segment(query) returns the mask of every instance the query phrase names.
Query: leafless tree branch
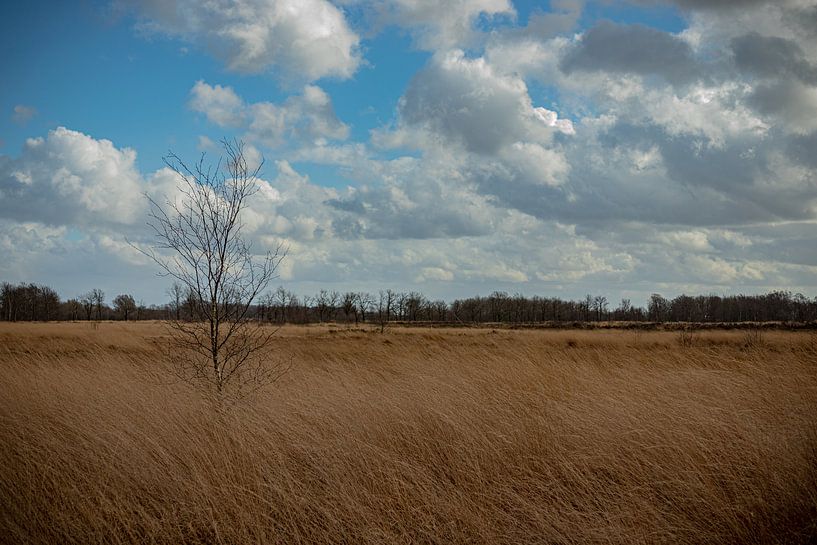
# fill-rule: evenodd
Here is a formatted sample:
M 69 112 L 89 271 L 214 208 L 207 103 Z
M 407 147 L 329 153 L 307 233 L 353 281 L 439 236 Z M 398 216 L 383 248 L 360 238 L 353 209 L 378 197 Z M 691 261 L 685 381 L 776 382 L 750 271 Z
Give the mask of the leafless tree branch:
M 178 375 L 186 380 L 207 382 L 218 394 L 247 392 L 278 378 L 287 366 L 269 363 L 264 354 L 274 332 L 252 321 L 250 314 L 253 303 L 277 275 L 277 269 L 287 251 L 281 244 L 257 256 L 243 234 L 242 211 L 247 207 L 248 201 L 258 190 L 258 177 L 264 162 L 253 168 L 247 163 L 243 142 L 223 140 L 224 155 L 215 166 L 205 164 L 205 155 L 190 167 L 173 152 L 165 158 L 165 163 L 178 177 L 178 197 L 161 201 L 146 194 L 150 208 L 147 225 L 153 230 L 154 242 L 151 247 L 137 249 L 156 263 L 161 269 L 160 275 L 170 277 L 187 295 L 188 315 L 183 320 L 179 311 L 169 323 L 172 339 L 179 352 Z

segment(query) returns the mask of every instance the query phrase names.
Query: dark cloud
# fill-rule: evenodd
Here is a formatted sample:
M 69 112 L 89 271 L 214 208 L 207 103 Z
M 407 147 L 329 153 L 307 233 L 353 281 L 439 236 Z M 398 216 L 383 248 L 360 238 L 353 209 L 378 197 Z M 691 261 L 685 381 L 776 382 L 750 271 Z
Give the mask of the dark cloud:
M 340 212 L 347 212 L 333 218 L 333 231 L 342 238 L 353 239 L 357 238 L 380 239 L 424 239 L 487 235 L 491 232 L 492 224 L 484 222 L 485 218 L 470 214 L 473 208 L 456 203 L 446 206 L 443 194 L 429 195 L 415 195 L 419 202 L 413 200 L 407 202 L 409 198 L 406 194 L 397 199 L 389 188 L 379 188 L 375 190 L 356 190 L 351 196 L 325 201 L 326 205 Z
M 674 0 L 674 3 L 682 7 L 697 9 L 734 9 L 764 3 L 770 3 L 769 0 Z
M 815 196 L 813 191 L 794 180 L 785 180 L 769 166 L 767 157 L 770 151 L 778 149 L 778 142 L 774 139 L 750 138 L 734 138 L 719 146 L 712 146 L 695 136 L 669 135 L 661 127 L 619 124 L 600 140 L 608 145 L 623 148 L 656 145 L 660 151 L 667 177 L 676 183 L 678 187 L 687 189 L 693 200 L 700 200 L 695 208 L 681 212 L 686 218 L 679 217 L 678 213 L 668 212 L 683 223 L 699 223 L 704 225 L 729 224 L 757 221 L 812 219 Z M 704 202 L 700 199 L 705 195 L 716 195 L 719 202 Z
M 807 135 L 798 135 L 791 138 L 786 149 L 788 156 L 799 164 L 811 168 L 817 169 L 817 132 L 813 132 Z
M 731 45 L 736 65 L 741 70 L 764 78 L 793 77 L 809 85 L 817 85 L 817 68 L 809 63 L 805 58 L 802 48 L 794 40 L 773 36 L 765 36 L 752 32 L 733 39 Z
M 516 142 L 548 142 L 557 131 L 573 132 L 571 122 L 559 119 L 555 112 L 533 106 L 525 83 L 521 78 L 500 74 L 482 58 L 468 58 L 460 51 L 433 58 L 428 66 L 415 75 L 400 103 L 399 109 L 402 126 L 427 129 L 429 133 L 446 141 L 459 143 L 471 152 L 493 155 Z
M 747 104 L 776 125 L 798 132 L 809 132 L 817 127 L 817 93 L 814 88 L 805 85 L 796 80 L 790 79 L 783 79 L 777 81 L 756 85 L 747 100 Z
M 553 0 L 547 12 L 537 7 L 529 15 L 526 27 L 512 28 L 503 31 L 503 38 L 508 39 L 530 38 L 542 40 L 572 31 L 578 26 L 584 6 L 584 0 Z
M 659 76 L 674 84 L 682 84 L 698 78 L 701 70 L 696 64 L 691 47 L 685 42 L 672 34 L 637 24 L 625 25 L 604 21 L 586 32 L 583 37 L 581 43 L 564 57 L 560 66 L 563 71 L 568 74 L 575 71 L 600 71 Z
M 722 10 L 742 9 L 748 7 L 765 3 L 775 3 L 768 0 L 632 0 L 631 3 L 639 5 L 661 5 L 674 4 L 683 9 L 706 10 Z
M 495 153 L 500 147 L 515 140 L 522 129 L 518 120 L 518 110 L 521 91 L 501 85 L 501 80 L 494 80 L 484 71 L 468 60 L 463 59 L 452 62 L 433 62 L 414 77 L 401 104 L 400 113 L 404 122 L 410 125 L 426 125 L 431 127 L 435 133 L 443 135 L 448 139 L 460 141 L 470 150 L 482 153 Z
M 544 186 L 514 175 L 508 167 L 491 163 L 475 165 L 470 176 L 481 192 L 491 196 L 497 202 L 544 220 L 555 220 L 602 231 L 625 221 L 656 225 L 678 225 L 706 227 L 745 225 L 762 222 L 804 220 L 813 219 L 817 196 L 807 176 L 779 171 L 772 159 L 780 154 L 780 134 L 735 137 L 715 146 L 700 135 L 670 133 L 659 125 L 619 122 L 601 132 L 594 138 L 576 139 L 564 149 L 572 169 L 563 185 L 556 187 Z M 792 140 L 788 153 L 799 161 L 817 163 L 817 135 Z M 653 157 L 651 166 L 634 165 L 634 158 L 646 155 Z
M 790 26 L 798 30 L 811 38 L 817 37 L 817 5 L 807 7 L 791 8 L 786 11 L 783 16 L 784 21 Z
M 810 232 L 807 225 L 800 225 L 801 232 L 797 238 L 793 237 L 785 238 L 776 233 L 772 233 L 774 240 L 761 241 L 752 248 L 752 254 L 759 258 L 777 262 L 804 265 L 812 267 L 817 266 L 817 238 Z

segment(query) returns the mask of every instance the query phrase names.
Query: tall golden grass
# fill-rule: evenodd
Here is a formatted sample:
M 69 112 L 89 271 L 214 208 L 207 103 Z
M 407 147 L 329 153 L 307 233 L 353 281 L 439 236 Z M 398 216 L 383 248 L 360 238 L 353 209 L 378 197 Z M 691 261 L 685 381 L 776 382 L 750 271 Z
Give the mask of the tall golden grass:
M 192 386 L 171 382 L 159 324 L 102 324 L 96 330 L 87 324 L 1 325 L 0 339 L 0 539 L 12 543 L 808 543 L 817 540 L 817 341 L 807 333 L 765 332 L 761 343 L 741 332 L 705 332 L 683 340 L 673 333 L 392 329 L 384 335 L 360 330 L 286 327 L 275 336 L 274 357 L 294 362 L 293 368 L 275 385 L 227 412 L 217 412 Z

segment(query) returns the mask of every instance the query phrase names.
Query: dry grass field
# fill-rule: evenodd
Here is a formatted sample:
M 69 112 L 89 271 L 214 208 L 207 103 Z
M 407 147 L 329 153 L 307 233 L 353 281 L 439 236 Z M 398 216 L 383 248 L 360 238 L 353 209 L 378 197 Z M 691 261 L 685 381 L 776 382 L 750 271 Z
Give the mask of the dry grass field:
M 274 357 L 294 365 L 276 384 L 226 414 L 217 414 L 194 388 L 170 381 L 160 323 L 0 324 L 0 540 L 7 543 L 352 543 L 758 543 L 814 543 L 817 539 L 817 337 L 810 333 L 766 332 L 760 337 L 741 332 L 706 332 L 687 339 L 671 332 L 392 329 L 385 334 L 331 327 L 285 327 L 275 336 Z

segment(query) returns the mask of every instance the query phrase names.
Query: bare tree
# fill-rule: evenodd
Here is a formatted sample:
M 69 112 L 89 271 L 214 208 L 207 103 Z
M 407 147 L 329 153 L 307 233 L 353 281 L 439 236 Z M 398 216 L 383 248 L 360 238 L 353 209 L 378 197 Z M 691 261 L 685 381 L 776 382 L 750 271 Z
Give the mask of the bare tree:
M 135 310 L 136 312 L 136 319 L 137 321 L 142 319 L 148 308 L 143 299 L 140 299 L 136 304 Z
M 427 306 L 428 302 L 424 296 L 420 293 L 412 291 L 408 294 L 404 303 L 405 311 L 405 318 L 411 321 L 415 321 L 419 320 L 421 314 Z
M 374 303 L 374 298 L 370 293 L 364 292 L 359 292 L 357 295 L 357 301 L 356 305 L 361 317 L 361 321 L 366 322 L 366 314 Z
M 387 291 L 380 290 L 377 305 L 377 320 L 380 326 L 380 332 L 384 333 L 387 325 L 391 318 L 391 313 L 395 298 L 395 293 L 390 289 L 385 290 Z
M 66 307 L 72 321 L 76 321 L 77 320 L 82 309 L 82 304 L 76 299 L 69 299 L 66 303 Z
M 648 306 L 648 315 L 650 320 L 656 322 L 662 322 L 666 321 L 670 310 L 670 302 L 659 294 L 651 294 Z
M 288 309 L 295 296 L 280 285 L 275 292 L 274 299 L 274 304 L 280 308 L 281 323 L 286 323 L 289 318 L 288 313 Z
M 310 319 L 310 311 L 314 301 L 312 297 L 305 295 L 302 300 L 300 312 L 301 316 L 301 323 L 309 323 Z
M 176 281 L 165 291 L 170 298 L 170 303 L 171 311 L 173 312 L 175 320 L 178 321 L 181 319 L 181 311 L 185 295 L 185 288 L 180 282 Z
M 94 304 L 91 293 L 89 292 L 79 296 L 79 300 L 81 304 L 85 314 L 86 320 L 90 321 L 91 320 Z
M 276 311 L 275 300 L 274 295 L 270 293 L 266 293 L 259 298 L 257 306 L 257 311 L 256 315 L 257 319 L 263 322 L 273 320 L 275 319 Z
M 328 301 L 327 299 L 328 304 L 329 320 L 335 321 L 336 317 L 336 313 L 339 307 L 341 296 L 339 292 L 333 290 L 329 294 Z
M 615 312 L 617 320 L 628 320 L 629 316 L 632 311 L 632 307 L 631 300 L 627 298 L 622 298 L 618 308 L 617 308 Z
M 60 303 L 60 298 L 57 292 L 48 286 L 31 283 L 22 283 L 17 286 L 4 282 L 0 290 L 0 319 L 12 321 L 23 320 L 29 321 L 50 320 L 56 319 L 59 315 Z
M 191 168 L 174 153 L 165 158 L 165 163 L 177 174 L 179 198 L 160 202 L 147 195 L 150 206 L 148 225 L 153 229 L 156 243 L 152 248 L 139 249 L 159 265 L 162 275 L 171 277 L 186 290 L 191 316 L 190 322 L 177 319 L 169 322 L 180 350 L 178 371 L 184 379 L 207 382 L 220 396 L 229 388 L 232 394 L 243 395 L 276 379 L 284 369 L 280 364 L 267 364 L 261 354 L 275 331 L 251 319 L 251 304 L 277 275 L 276 270 L 286 253 L 281 244 L 256 256 L 243 233 L 242 213 L 248 205 L 248 201 L 258 190 L 258 175 L 264 162 L 253 168 L 248 164 L 243 143 L 223 140 L 224 155 L 215 166 L 205 166 L 205 155 Z
M 334 319 L 334 315 L 337 309 L 338 303 L 340 299 L 340 294 L 336 291 L 329 291 L 322 288 L 314 298 L 319 319 L 321 323 L 325 320 L 329 320 Z
M 45 320 L 50 320 L 57 319 L 59 314 L 60 298 L 58 294 L 54 289 L 47 286 L 39 286 L 38 298 L 41 313 L 39 318 Z
M 582 312 L 584 316 L 584 321 L 591 321 L 592 317 L 591 310 L 592 312 L 594 298 L 591 294 L 587 294 L 584 300 L 581 304 Z
M 187 289 L 185 294 L 183 307 L 185 311 L 185 319 L 189 321 L 194 320 L 195 309 L 196 305 L 196 298 L 195 294 L 191 289 Z
M 601 295 L 593 297 L 592 308 L 596 314 L 595 319 L 600 322 L 607 313 L 608 301 L 606 297 Z
M 96 319 L 101 321 L 102 315 L 102 308 L 104 304 L 105 294 L 103 290 L 94 288 L 89 294 L 90 299 L 96 311 Z
M 132 295 L 126 294 L 121 294 L 116 296 L 113 300 L 114 309 L 118 312 L 123 315 L 124 320 L 127 321 L 130 314 L 138 308 Z
M 446 321 L 448 314 L 448 307 L 447 303 L 443 300 L 437 300 L 430 304 L 431 319 L 437 321 Z
M 350 314 L 354 314 L 354 319 L 356 324 L 358 323 L 359 319 L 357 308 L 355 304 L 356 300 L 356 292 L 347 292 L 342 295 L 341 307 L 343 310 L 345 319 L 348 323 Z

